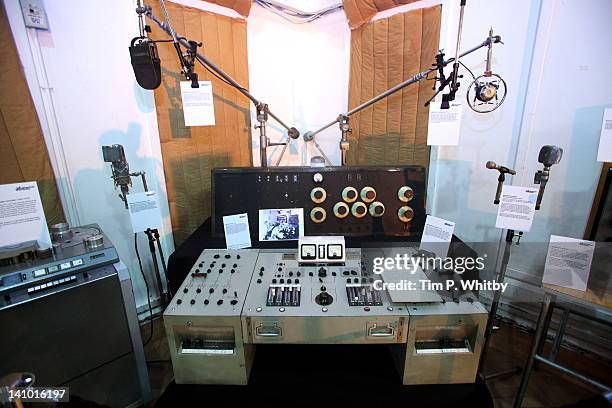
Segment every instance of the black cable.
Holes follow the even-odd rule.
[[[471,75],[474,81],[475,79],[476,81],[476,77],[470,69],[461,61],[458,62],[471,74]]]
[[[137,239],[137,233],[134,233],[134,241],[135,251],[137,256],[139,267],[146,289],[147,298],[149,313],[149,317],[150,331],[148,339],[143,343],[145,347],[151,340],[153,336],[153,313],[150,298],[150,291],[149,287],[142,265],[141,259],[138,248]]]

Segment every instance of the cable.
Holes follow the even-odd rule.
[[[153,336],[153,313],[150,298],[150,291],[149,287],[142,265],[141,259],[138,248],[137,239],[137,233],[134,233],[134,243],[135,251],[137,256],[139,267],[145,286],[146,290],[148,307],[149,311],[149,317],[150,331],[148,339],[143,343],[145,347],[151,340]]]
[[[255,3],[278,15],[291,23],[298,24],[310,23],[318,19],[327,14],[343,9],[342,3],[337,4],[320,10],[315,12],[305,12],[283,4],[270,0],[255,0]]]
[[[461,61],[459,61],[460,65],[462,65],[471,75],[474,81],[475,79],[476,81],[476,77],[472,71]]]

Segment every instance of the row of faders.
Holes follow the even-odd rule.
[[[252,346],[244,344],[241,326],[241,313],[258,255],[258,250],[204,250],[196,262],[164,313],[164,320],[176,383],[247,384],[254,352]]]

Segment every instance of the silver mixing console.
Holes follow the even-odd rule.
[[[487,315],[486,309],[468,292],[456,297],[424,296],[425,302],[393,302],[387,290],[375,290],[373,284],[380,276],[369,271],[361,249],[346,249],[346,260],[341,264],[302,265],[298,263],[296,249],[251,250],[204,250],[164,313],[164,322],[177,383],[229,384],[247,384],[256,344],[271,343],[304,344],[394,344],[394,353],[404,384],[442,384],[474,382],[482,345]],[[394,248],[393,251],[414,252],[412,248]]]
[[[243,324],[248,334],[247,341],[257,343],[401,343],[406,341],[406,326],[409,316],[404,305],[392,303],[386,291],[375,291],[372,285],[377,276],[362,268],[360,249],[347,249],[345,265],[334,265],[300,266],[297,261],[297,250],[261,250],[255,268],[255,273],[243,310]]]
[[[253,347],[244,344],[240,317],[258,255],[258,250],[204,250],[164,313],[164,320],[175,377],[176,383],[198,383],[243,384],[247,383],[253,357]]]

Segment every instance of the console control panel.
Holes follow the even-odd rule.
[[[223,234],[223,216],[248,212],[252,237],[257,235],[259,209],[304,208],[304,235],[383,236],[416,236],[421,235],[425,220],[425,203],[426,181],[424,166],[386,167],[343,167],[330,167],[219,168],[213,170],[213,234],[219,236]]]

